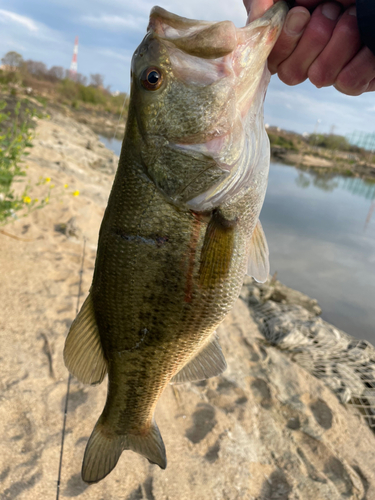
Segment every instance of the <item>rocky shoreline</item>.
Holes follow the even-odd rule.
[[[337,500],[341,499],[368,500],[375,498],[375,456],[371,414],[362,411],[370,408],[372,375],[373,346],[355,340],[320,319],[320,308],[316,301],[271,279],[264,286],[247,279],[235,307],[217,331],[229,367],[222,376],[201,382],[167,387],[158,405],[155,417],[167,447],[168,467],[164,472],[134,453],[124,452],[114,472],[99,484],[88,486],[80,480],[80,468],[86,441],[102,409],[106,391],[105,384],[90,388],[73,379],[69,399],[61,484],[61,498],[148,500],[272,500]],[[105,148],[90,127],[52,110],[50,119],[37,121],[35,146],[27,160],[29,178],[34,187],[40,178],[51,179],[55,186],[48,206],[6,226],[6,231],[14,237],[1,234],[0,269],[3,284],[0,288],[0,337],[2,345],[0,372],[0,417],[1,423],[0,456],[1,498],[23,500],[55,497],[63,415],[68,375],[62,359],[64,340],[75,313],[80,273],[82,277],[80,304],[88,292],[94,265],[98,231],[117,164],[117,157]],[[337,357],[333,360],[327,354],[332,353]],[[79,191],[77,198],[70,194]]]
[[[356,155],[335,151],[335,152],[328,151],[322,148],[314,148],[314,150],[302,151],[289,150],[278,146],[271,147],[271,159],[272,161],[294,166],[302,170],[309,170],[323,174],[339,174],[350,177],[358,177],[371,182],[375,182],[375,167],[374,163],[367,162],[359,159]]]

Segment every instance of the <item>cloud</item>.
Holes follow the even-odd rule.
[[[108,49],[98,49],[97,53],[103,56],[108,57],[115,59],[117,59],[126,63],[129,63],[130,60],[133,54],[128,51],[125,51],[125,54],[121,54],[120,51],[115,51]]]
[[[301,132],[307,131],[312,133],[317,126],[320,133],[329,133],[333,124],[336,132],[341,135],[346,135],[354,130],[373,131],[374,124],[373,113],[370,109],[374,97],[368,94],[356,97],[350,97],[340,93],[333,88],[316,89],[309,81],[295,87],[289,87],[273,76],[267,95],[265,103],[265,111],[266,121],[272,125],[277,125],[285,129]]]
[[[5,23],[11,21],[9,22],[17,23],[25,27],[31,31],[38,31],[38,27],[36,23],[30,18],[17,14],[13,12],[1,9],[0,10],[0,22]]]
[[[113,31],[118,30],[129,29],[135,31],[145,31],[149,20],[145,17],[136,16],[132,15],[128,15],[124,17],[117,15],[112,15],[102,14],[98,16],[81,16],[81,22],[90,26]]]

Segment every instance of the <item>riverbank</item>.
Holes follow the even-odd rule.
[[[352,344],[348,336],[321,320],[319,306],[316,301],[271,279],[263,286],[248,279],[233,310],[217,331],[229,368],[220,376],[203,382],[169,386],[158,404],[156,418],[167,448],[168,467],[164,472],[132,452],[124,452],[115,471],[98,485],[87,486],[80,480],[80,467],[87,439],[104,405],[106,385],[90,388],[72,380],[68,409],[61,486],[62,497],[86,499],[150,498],[162,500],[262,499],[338,500],[344,497],[353,500],[375,497],[375,456],[371,418],[364,418],[360,411],[369,411],[369,388],[360,377],[350,375],[344,359],[333,367],[326,347],[312,351],[315,344],[325,338],[361,362],[361,353],[375,360],[369,344]],[[89,289],[94,266],[98,231],[117,164],[117,157],[103,146],[89,127],[53,111],[50,118],[36,121],[36,138],[27,163],[28,178],[33,182],[41,177],[54,183],[56,192],[46,207],[12,223],[5,228],[11,236],[1,234],[0,269],[2,284],[0,291],[0,340],[3,347],[0,374],[1,419],[0,470],[4,498],[25,500],[54,497],[56,485],[67,377],[62,358],[64,340],[75,313],[80,274],[82,282],[79,300],[81,304]],[[359,394],[365,403],[359,409],[356,404]],[[365,367],[369,385],[371,363]],[[325,352],[325,358],[316,357],[316,351]],[[325,378],[322,373],[323,359],[326,367]]]
[[[271,145],[271,159],[276,162],[282,163],[295,166],[300,169],[314,171],[325,175],[330,173],[335,174],[340,174],[349,177],[359,177],[369,181],[375,182],[375,154],[365,150],[349,144],[344,137],[338,136],[322,136],[316,135],[305,137],[299,134],[285,131],[275,127],[271,127],[267,129]],[[326,144],[326,147],[319,146],[319,143]]]

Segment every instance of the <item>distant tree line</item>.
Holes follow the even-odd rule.
[[[44,62],[29,60],[24,60],[21,54],[14,51],[9,51],[1,60],[4,67],[10,70],[23,70],[36,78],[45,80],[55,82],[69,78],[82,85],[86,86],[88,81],[87,77],[78,72],[71,76],[71,71],[60,66],[52,66],[49,70]],[[94,87],[104,87],[104,76],[98,73],[90,74],[90,85]],[[107,89],[109,92],[109,87]]]
[[[70,70],[65,69],[60,66],[53,66],[49,69],[44,62],[29,60],[24,60],[21,54],[12,51],[5,54],[1,61],[2,65],[0,69],[0,84],[10,85],[11,93],[17,93],[17,88],[22,87],[34,93],[41,102],[45,103],[49,99],[55,100],[79,109],[81,104],[86,104],[98,106],[111,113],[119,114],[125,110],[125,117],[128,106],[128,96],[124,93],[111,94],[110,87],[104,88],[104,76],[98,73],[91,74],[89,85],[87,77],[79,73],[71,74]]]

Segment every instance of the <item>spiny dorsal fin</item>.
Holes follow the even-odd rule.
[[[257,282],[264,283],[268,277],[270,268],[269,265],[269,250],[265,235],[259,220],[254,230],[250,243],[248,259],[248,263],[247,274],[253,277]]]
[[[107,371],[107,364],[102,347],[98,328],[95,317],[92,299],[90,294],[89,294],[76,318],[72,324],[65,343],[64,352],[64,362],[70,373],[83,383],[92,385],[101,383]]]
[[[164,470],[167,465],[165,447],[156,422],[153,419],[148,430],[138,435],[130,434],[121,435],[116,433],[104,423],[102,423],[102,417],[100,417],[91,435],[86,447],[81,473],[83,481],[90,483],[98,482],[110,473],[116,465],[123,450],[131,450],[142,455],[152,463],[159,465]]]
[[[197,381],[202,380],[216,376],[222,373],[226,369],[227,365],[216,334],[214,334],[213,339],[191,360],[172,378],[170,383],[173,384],[183,383],[189,381]]]

